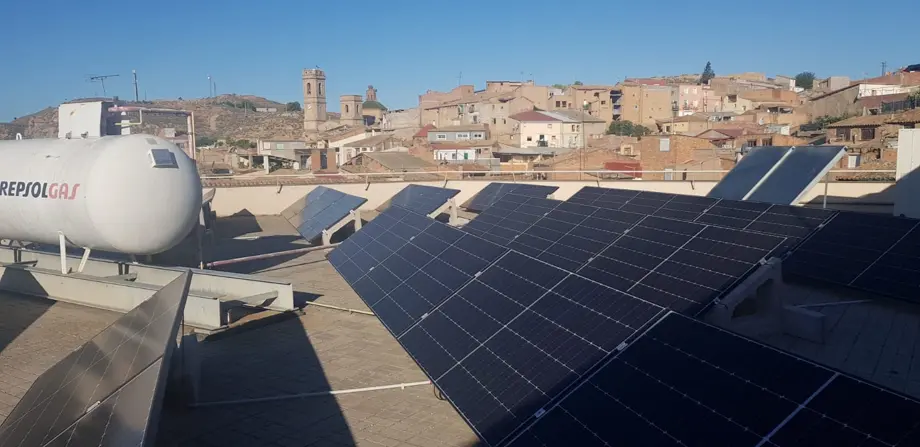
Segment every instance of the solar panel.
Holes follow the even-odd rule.
[[[461,191],[454,189],[442,188],[423,185],[410,184],[390,199],[387,204],[377,209],[381,211],[392,205],[396,205],[419,214],[428,215],[439,209],[450,199],[457,195]]]
[[[151,442],[155,432],[160,400],[164,389],[162,369],[163,359],[159,359],[105,399],[92,407],[87,413],[45,445],[49,447],[81,446],[117,447],[132,446],[139,447]]]
[[[914,302],[920,302],[920,220],[889,216],[844,212],[840,212],[804,242],[783,261],[784,272],[804,277],[822,280],[853,287]]]
[[[613,210],[572,203],[523,198],[509,194],[504,199],[465,226],[464,230],[569,271],[574,272],[618,290],[671,309],[692,314],[701,311],[765,259],[784,247],[787,241],[781,237],[654,216],[664,203],[694,206],[693,197],[686,202],[648,200],[623,204],[619,207],[641,212]]]
[[[344,245],[369,229],[372,239],[360,238],[347,246],[342,255],[334,255],[342,246],[330,253],[330,262],[394,335],[398,335],[470,280],[476,274],[504,253],[507,249],[445,225],[396,207],[391,207],[363,229],[347,240]],[[381,216],[388,216],[387,226],[372,226]],[[419,225],[418,219],[423,219],[427,225]],[[362,258],[373,258],[364,264]]]
[[[462,230],[499,244],[506,245],[562,202],[547,199],[521,196],[514,194],[507,194],[496,202],[501,206],[492,206],[465,225]]]
[[[0,445],[35,446],[47,445],[93,410],[99,402],[104,402],[130,381],[159,361],[167,362],[174,345],[192,274],[187,271],[129,312],[117,319],[114,323],[38,377],[0,427]],[[121,395],[127,412],[150,410],[150,402],[147,391],[135,393],[132,386]],[[113,407],[119,421],[131,421],[131,415],[123,415],[118,405]],[[154,393],[153,401],[158,401],[163,395],[158,391]]]
[[[508,446],[621,445],[640,446],[770,446],[774,447],[815,446],[914,446],[919,438],[920,403],[684,316],[671,312],[550,407],[539,407],[534,413],[536,417]]]
[[[408,241],[432,225],[435,221],[424,216],[409,211],[398,206],[393,206],[384,211],[344,241],[328,255],[329,261],[350,285],[354,288],[355,283],[391,255],[405,246]]]
[[[744,200],[781,204],[796,204],[803,198],[846,152],[844,146],[801,146],[790,148],[790,151],[778,165]]]
[[[366,202],[365,198],[351,195],[323,186],[317,186],[316,188],[283,211],[282,215],[307,241],[312,241],[320,237],[323,231],[333,226],[349,215],[350,212],[358,208]]]
[[[712,189],[706,197],[742,201],[754,188],[776,165],[789,151],[788,147],[765,146],[754,148],[739,161]]]
[[[495,182],[489,184],[472,198],[465,208],[469,210],[479,212],[484,210],[508,193],[513,193],[520,196],[542,198],[546,198],[559,188],[555,186],[536,185],[512,183],[503,183]]]
[[[498,445],[528,420],[540,408],[548,403],[664,310],[659,307],[518,253],[510,251],[399,337],[399,341],[487,445]]]
[[[790,238],[785,247],[790,247],[808,235],[837,212],[831,210],[772,204],[652,192],[624,190],[612,188],[584,187],[573,196],[568,202],[590,205],[603,208],[638,212],[656,216],[748,231],[770,234]]]
[[[773,248],[734,245],[733,233],[744,236],[747,244],[777,244],[783,239],[696,224],[559,202],[548,216],[586,218],[574,212],[580,209],[634,217],[617,228],[617,221],[598,218],[586,234],[610,233],[611,240],[596,244],[603,253],[587,260],[578,273],[552,265],[571,257],[565,250],[547,255],[545,262],[400,209],[402,219],[412,215],[430,222],[423,228],[409,226],[385,213],[387,230],[374,232],[374,239],[357,240],[338,260],[330,258],[360,296],[488,445],[498,445],[552,400],[669,307],[691,313],[708,304]],[[342,267],[348,254],[353,261],[360,252],[383,251],[373,245],[396,230],[408,238],[386,258],[358,277]],[[516,210],[540,210],[526,200]],[[527,233],[508,244],[512,248],[529,248],[518,243]],[[506,216],[510,219],[529,215],[521,212]],[[708,270],[683,263],[707,264]],[[440,245],[427,239],[437,235]]]

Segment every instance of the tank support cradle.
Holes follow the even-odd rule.
[[[59,236],[59,246],[61,265],[61,273],[66,275],[70,272],[67,266],[67,261],[66,244],[67,240],[65,236],[62,232],[58,232]],[[82,273],[91,253],[91,249],[84,247],[84,251],[79,265],[77,271],[78,272]]]

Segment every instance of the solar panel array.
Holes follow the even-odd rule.
[[[788,147],[767,146],[754,148],[748,153],[728,172],[722,178],[710,191],[707,196],[713,198],[717,198],[741,201],[752,191],[763,178],[767,176],[788,151]]]
[[[307,241],[312,241],[320,237],[323,231],[331,227],[349,215],[350,212],[358,208],[366,202],[365,198],[351,195],[322,186],[317,187],[283,211],[282,215]]]
[[[575,273],[394,206],[382,214],[332,252],[328,258],[487,445],[505,445],[515,439],[516,445],[655,445],[653,437],[630,436],[630,430],[642,428],[638,423],[618,428],[617,433],[602,433],[603,438],[588,442],[583,429],[599,423],[607,430],[618,420],[609,415],[623,413],[616,399],[591,389],[593,396],[585,396],[586,380],[605,376],[611,358],[631,343],[636,344],[623,352],[652,363],[661,350],[645,349],[632,341],[667,313],[666,307],[688,310],[679,302],[656,303],[638,296],[639,289],[618,290],[588,276],[590,263]],[[742,373],[750,373],[754,383],[776,372],[779,381],[787,378],[786,368],[792,361],[777,363],[768,356],[763,364],[757,363],[759,353],[747,356],[741,347],[726,349],[722,362],[742,362],[728,377],[737,382]],[[695,413],[668,412],[668,405],[655,405],[666,423],[682,420],[710,421],[712,411],[706,406],[693,407],[678,398],[687,392],[666,387],[672,394],[641,394],[628,396],[646,403],[655,402],[654,395],[671,398]],[[688,331],[684,341],[697,343],[698,358],[715,362],[707,356],[729,344]],[[708,442],[684,445],[720,445],[720,432],[690,423],[684,429],[697,429],[695,436]],[[679,374],[687,363],[663,358],[658,370]],[[694,392],[690,379],[713,385],[702,372],[674,385],[684,385]],[[716,232],[713,236],[740,233],[735,230],[699,226]],[[798,382],[808,383],[808,376],[796,377],[789,382],[794,392]],[[569,407],[585,420],[574,421],[565,413]],[[780,240],[770,236],[747,233],[748,237]],[[688,278],[687,270],[664,270]],[[664,219],[652,221],[677,222],[678,229],[689,223]],[[646,385],[635,373],[635,387]],[[607,266],[598,266],[597,272],[609,273]],[[644,249],[654,250],[655,244],[647,241]],[[807,436],[807,429],[788,436]],[[709,290],[709,301],[719,294]],[[800,374],[797,369],[789,369],[787,374]],[[714,393],[735,393],[736,388]],[[592,405],[603,405],[592,411],[586,411]],[[686,232],[670,234],[686,237]],[[750,407],[735,407],[738,412]]]
[[[555,186],[537,185],[513,183],[508,183],[492,182],[484,188],[472,198],[465,208],[469,210],[479,212],[485,210],[505,195],[511,193],[521,196],[530,197],[546,198],[559,188]]]
[[[892,446],[903,447],[920,445],[920,403],[678,314],[670,313],[625,349],[618,353],[551,407],[538,410],[539,417],[511,442],[512,446],[616,445],[643,446],[704,446],[719,447]]]
[[[415,212],[419,214],[428,215],[439,209],[460,192],[459,190],[422,185],[410,184],[404,188],[394,196],[384,205],[378,208],[378,211],[382,211],[393,205],[399,206],[405,209]]]
[[[829,210],[794,206],[720,199],[643,191],[636,191],[611,188],[584,187],[567,201],[574,203],[580,203],[610,209],[648,213],[652,215],[786,237],[797,242],[807,236],[837,212]]]
[[[752,149],[709,193],[708,197],[782,204],[796,204],[833,166],[846,152],[844,146],[787,146],[783,147],[767,146]]]
[[[39,376],[0,427],[0,446],[28,446],[143,445],[153,437],[150,428],[156,425],[150,420],[156,416],[164,389],[162,375],[166,372],[187,296],[192,273],[186,272],[129,312],[119,318],[110,326]]]
[[[783,263],[784,272],[796,275],[854,287],[915,302],[920,302],[920,228],[920,220],[889,216],[841,212],[797,248]]]

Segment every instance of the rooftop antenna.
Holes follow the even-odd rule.
[[[133,79],[133,83],[135,96],[135,102],[139,102],[139,95],[137,79],[137,75],[136,70],[132,70]]]
[[[117,74],[113,74],[115,75],[109,75],[93,76],[89,77],[90,82],[94,82],[98,81],[101,83],[103,91],[103,96],[107,98],[107,95],[105,87],[105,79],[108,78],[121,76]]]
[[[881,75],[884,76],[886,75],[887,71],[887,63],[883,61],[882,63],[881,61]]]
[[[461,70],[458,76],[458,86],[462,85],[462,72]]]

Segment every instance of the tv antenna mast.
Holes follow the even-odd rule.
[[[121,75],[115,74],[113,75],[106,75],[94,76],[90,76],[89,79],[92,82],[97,82],[97,81],[101,83],[103,91],[103,96],[107,98],[107,95],[105,87],[105,79],[112,77],[117,77]]]

